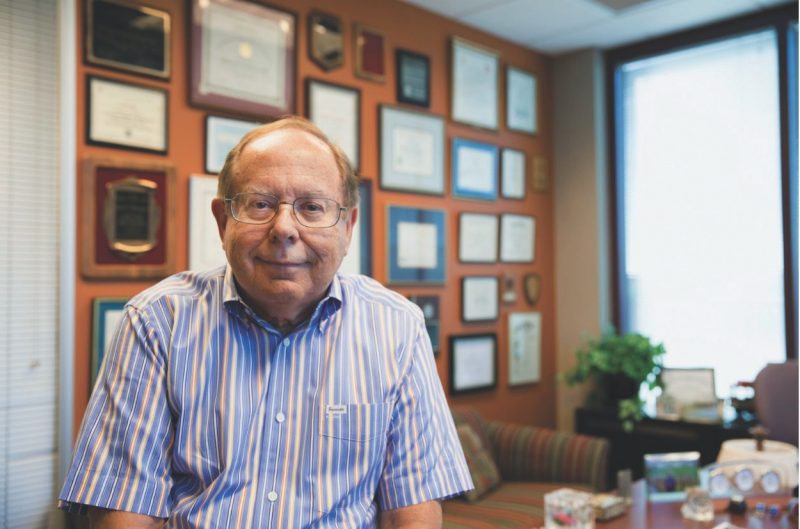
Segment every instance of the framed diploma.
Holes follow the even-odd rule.
[[[531,216],[511,214],[501,214],[500,243],[500,259],[502,262],[525,263],[529,263],[534,261],[535,236],[535,218]]]
[[[395,53],[397,98],[399,102],[412,104],[427,108],[430,104],[430,60],[427,56],[398,48]]]
[[[166,154],[168,147],[167,125],[168,107],[167,90],[136,85],[110,79],[88,75],[86,92],[87,100],[86,141],[90,144]]]
[[[143,279],[164,277],[175,271],[175,171],[172,165],[166,163],[90,158],[83,162],[81,178],[82,231],[81,236],[81,274],[87,278]]]
[[[371,246],[372,236],[372,200],[371,183],[363,179],[359,184],[359,202],[357,219],[353,229],[350,245],[348,251],[343,260],[338,271],[345,274],[360,274],[372,276]]]
[[[360,164],[360,90],[353,88],[311,78],[306,78],[306,107],[307,117],[325,133],[329,139],[341,147],[348,158],[355,172],[358,172]]]
[[[312,11],[308,16],[308,51],[310,59],[318,66],[326,72],[341,67],[344,61],[344,29],[340,18],[333,15],[316,11]]]
[[[408,298],[420,307],[424,315],[426,328],[430,338],[434,356],[438,356],[440,348],[440,321],[439,296],[420,296],[412,295]]]
[[[200,271],[211,269],[226,264],[227,260],[222,245],[215,219],[211,211],[211,201],[216,197],[218,181],[217,177],[206,175],[190,175],[189,182],[189,270]]]
[[[241,0],[191,0],[190,102],[194,105],[267,118],[272,118],[293,113],[295,106],[294,98],[296,67],[296,23],[294,14],[258,3]]]
[[[389,283],[424,284],[445,284],[445,213],[441,210],[431,210],[397,206],[388,206],[388,273]]]
[[[526,195],[525,162],[525,155],[523,151],[507,148],[503,148],[501,156],[501,193],[503,198],[518,199],[524,199]]]
[[[537,133],[536,96],[536,78],[533,74],[514,67],[506,67],[506,126],[511,130],[533,134]]]
[[[451,336],[449,340],[450,358],[450,378],[449,382],[451,394],[461,394],[476,391],[493,389],[496,385],[497,341],[497,337],[495,333]]]
[[[385,57],[385,37],[382,32],[366,27],[360,24],[354,24],[355,71],[356,76],[373,81],[384,83],[386,66]]]
[[[90,388],[94,386],[103,360],[116,330],[123,316],[124,308],[128,298],[94,298],[92,309],[92,342],[91,361]]]
[[[403,191],[436,195],[444,195],[444,148],[445,136],[444,121],[441,117],[429,114],[380,105],[380,184],[382,189]]]
[[[462,321],[467,323],[492,322],[497,320],[499,313],[499,282],[497,276],[469,276],[462,278],[461,284],[462,302],[461,306]]]
[[[534,312],[520,312],[509,314],[508,325],[509,346],[508,357],[508,386],[513,386],[538,382],[540,378],[541,350],[541,314]]]
[[[496,146],[459,138],[452,138],[452,170],[453,186],[452,191],[454,197],[488,200],[493,200],[497,199],[498,177],[498,150]]]
[[[497,262],[498,242],[498,216],[491,214],[469,213],[459,213],[459,261],[465,263],[493,263]]]
[[[534,252],[536,233],[536,219],[528,215],[515,215],[509,214],[500,215],[500,260],[506,263],[532,263],[534,258],[533,252]]]
[[[217,175],[222,169],[229,151],[236,146],[243,136],[261,124],[257,122],[245,121],[217,116],[207,115],[205,125],[205,172]]]
[[[495,51],[460,38],[454,37],[451,42],[452,49],[451,100],[451,118],[457,122],[493,130],[498,130],[498,114],[499,54]]]
[[[169,13],[158,9],[137,5],[137,3],[123,0],[87,0],[86,5],[86,24],[85,39],[86,59],[88,63],[166,79],[170,77],[170,57],[171,21]]]

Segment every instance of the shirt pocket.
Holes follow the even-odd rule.
[[[368,404],[333,404],[321,406],[319,414],[318,457],[318,467],[313,477],[315,508],[318,512],[330,512],[339,508],[367,507],[373,502],[381,470],[384,466],[387,435],[393,407],[391,403],[372,403]]]

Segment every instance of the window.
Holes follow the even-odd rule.
[[[683,40],[676,46],[661,40],[661,50],[637,57],[633,47],[609,55],[613,78],[615,128],[615,175],[617,323],[621,329],[641,332],[666,345],[665,365],[672,367],[714,367],[718,394],[724,396],[737,380],[752,380],[763,365],[796,355],[796,234],[797,192],[790,192],[796,181],[796,169],[790,171],[789,154],[782,146],[785,137],[794,137],[793,150],[797,149],[796,134],[789,134],[787,99],[781,99],[781,79],[786,80],[782,34],[797,38],[785,25],[763,25],[743,30],[740,23],[734,33],[688,44]]]

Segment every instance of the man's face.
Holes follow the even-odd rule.
[[[251,307],[267,319],[291,320],[304,315],[323,297],[347,251],[357,210],[347,210],[338,224],[328,228],[309,228],[298,223],[290,205],[280,205],[275,217],[266,224],[255,225],[239,222],[227,214],[222,201],[216,198],[212,206],[227,257],[241,294]],[[230,196],[245,192],[255,192],[273,195],[290,204],[298,197],[330,198],[343,205],[343,186],[333,154],[323,142],[309,133],[293,128],[285,128],[255,139],[243,150],[234,168]]]

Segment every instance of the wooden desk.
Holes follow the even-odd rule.
[[[789,497],[755,498],[748,498],[748,513],[744,515],[732,515],[726,512],[727,500],[715,500],[715,516],[713,522],[696,522],[683,519],[680,510],[682,502],[658,503],[648,503],[646,488],[644,480],[638,480],[633,487],[633,503],[625,515],[605,522],[597,521],[596,529],[710,529],[719,524],[726,521],[738,527],[749,529],[798,529],[798,520],[791,520],[783,512],[780,518],[772,519],[767,516],[762,519],[755,519],[751,515],[757,502],[762,501],[768,505],[776,504],[786,507]]]

